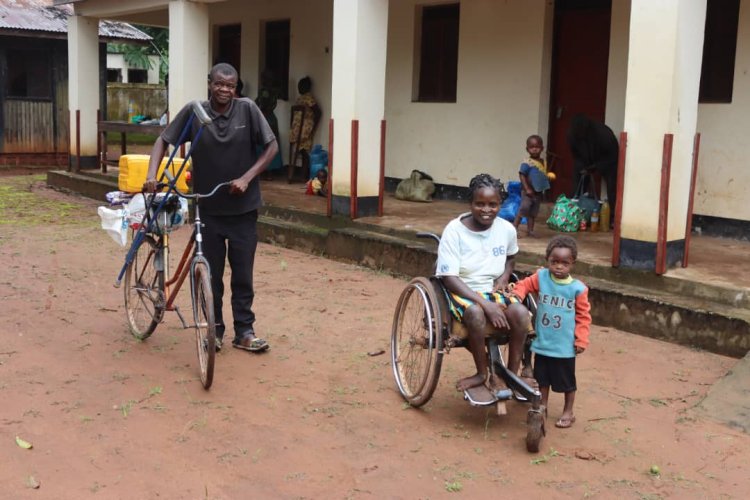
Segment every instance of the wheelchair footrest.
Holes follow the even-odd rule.
[[[494,392],[485,386],[483,385],[470,388],[464,391],[464,399],[469,402],[473,406],[488,406],[496,403],[499,401],[504,401],[512,398],[512,391],[509,389],[502,389]]]
[[[482,385],[470,388],[464,391],[464,399],[469,402],[473,406],[488,406],[494,404],[497,400],[487,387]]]

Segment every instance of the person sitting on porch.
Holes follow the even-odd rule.
[[[328,175],[327,170],[323,169],[319,169],[317,173],[315,178],[309,180],[306,185],[306,194],[310,195],[327,196],[327,185]]]
[[[468,332],[469,349],[473,357],[477,374],[459,380],[456,385],[457,390],[462,391],[488,383],[488,359],[484,338],[497,330],[510,332],[510,342],[508,368],[514,373],[518,372],[527,332],[531,330],[529,312],[518,300],[501,292],[507,288],[514,266],[514,257],[519,251],[515,227],[509,222],[497,217],[501,203],[501,183],[488,174],[479,174],[470,180],[470,211],[451,221],[444,229],[438,249],[436,272],[449,292],[450,300],[449,308],[455,320],[464,324]],[[505,388],[505,382],[494,376],[489,382],[493,390]],[[533,387],[537,386],[528,373],[522,373],[522,379]]]

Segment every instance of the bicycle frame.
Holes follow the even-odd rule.
[[[202,244],[201,221],[197,202],[195,205],[196,212],[193,231],[175,271],[175,272],[170,278],[169,271],[168,260],[169,244],[169,235],[164,235],[160,238],[158,243],[162,253],[162,259],[164,263],[164,271],[167,278],[165,282],[165,311],[175,311],[174,302],[186,278],[189,273],[192,278],[196,262],[204,260],[202,249]]]
[[[149,217],[151,202],[155,193],[146,199],[146,211],[144,216],[146,224],[142,223],[133,237],[133,241],[126,256],[125,261],[116,279],[114,286],[119,288],[127,268],[133,259],[146,234],[153,232],[154,227],[162,210],[170,194],[178,192],[176,188],[176,179],[179,178],[186,166],[195,146],[198,142],[203,130],[204,126],[211,124],[212,120],[197,99],[190,103],[193,112],[180,133],[178,144],[183,144],[192,126],[193,121],[196,115],[201,123],[181,166],[176,176],[172,176],[170,168],[178,148],[173,148],[166,165],[157,182],[162,183],[165,177],[168,179],[166,195],[162,199]],[[166,237],[168,242],[168,235],[164,235],[162,238]]]

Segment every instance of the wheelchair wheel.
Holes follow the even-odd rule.
[[[400,393],[409,404],[415,407],[423,406],[432,396],[438,383],[443,353],[442,324],[440,306],[434,291],[433,285],[427,278],[419,277],[412,280],[403,291],[399,299],[394,316],[391,341],[391,352],[393,372]]]

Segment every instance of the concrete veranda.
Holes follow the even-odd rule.
[[[676,267],[668,270],[666,276],[699,283],[709,283],[719,286],[736,289],[738,293],[750,294],[750,241],[733,240],[692,234],[689,252],[689,264],[687,268]],[[458,201],[436,200],[430,203],[409,202],[396,199],[392,193],[385,193],[383,217],[363,217],[356,221],[401,231],[427,231],[440,234],[446,224],[460,213],[468,211],[468,202]],[[304,185],[299,183],[289,184],[283,180],[262,181],[263,202],[274,207],[295,209],[300,211],[324,215],[326,211],[326,199],[304,194]],[[613,232],[587,232],[572,233],[579,244],[579,261],[599,266],[611,266]],[[522,250],[543,256],[548,241],[556,232],[547,228],[540,214],[537,226],[538,238],[523,237],[525,226],[521,226],[519,246]],[[551,204],[547,204],[541,211],[547,213]]]

